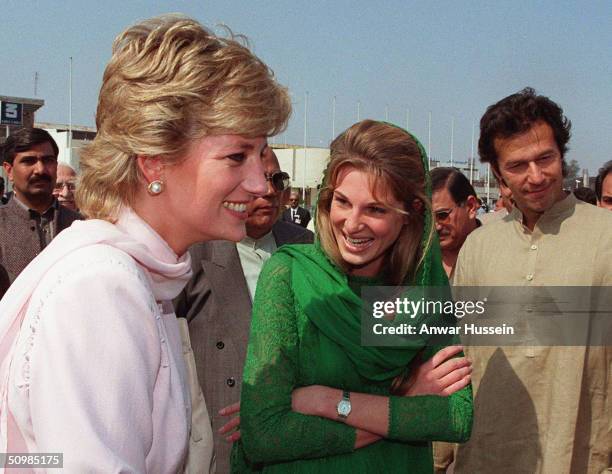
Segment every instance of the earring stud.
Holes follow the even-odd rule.
[[[147,189],[148,193],[153,196],[160,195],[163,191],[163,181],[159,180],[155,180],[148,184]]]

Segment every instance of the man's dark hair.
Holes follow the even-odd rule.
[[[597,200],[596,193],[591,189],[587,187],[579,187],[574,190],[574,194],[576,198],[580,200],[590,204],[597,205]]]
[[[527,87],[517,93],[511,95],[488,107],[480,122],[480,136],[478,144],[478,152],[483,163],[489,163],[499,173],[497,153],[494,144],[496,138],[506,139],[529,130],[536,122],[542,121],[549,125],[552,129],[557,146],[561,154],[563,173],[565,177],[567,168],[564,157],[568,149],[567,144],[570,138],[571,122],[564,116],[562,108],[546,96],[536,95],[534,88]]]
[[[12,165],[16,154],[22,152],[27,151],[36,145],[48,142],[53,148],[55,157],[57,158],[59,151],[57,144],[50,134],[45,130],[38,128],[22,128],[8,136],[3,146],[2,157],[2,161]]]
[[[597,178],[596,176],[595,185],[595,191],[597,200],[601,201],[602,197],[602,191],[603,183],[608,174],[612,173],[612,160],[607,161],[599,171]]]
[[[437,167],[430,172],[432,185],[432,193],[440,190],[446,188],[451,196],[455,204],[459,205],[465,202],[469,196],[478,197],[473,187],[466,176],[458,169],[454,167]]]

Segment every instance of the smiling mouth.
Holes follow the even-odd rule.
[[[533,191],[530,191],[526,194],[533,196],[533,195],[538,196],[540,196],[547,193],[550,188],[550,185],[547,186]]]
[[[247,209],[247,204],[245,203],[241,203],[235,202],[223,201],[223,206],[228,209],[237,212],[241,212],[246,213]]]
[[[355,252],[359,252],[366,249],[373,243],[374,239],[370,238],[353,238],[343,235],[345,243],[348,249]]]

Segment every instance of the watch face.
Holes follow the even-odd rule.
[[[342,400],[338,403],[337,408],[338,414],[345,417],[348,416],[351,410],[351,403],[346,400]]]

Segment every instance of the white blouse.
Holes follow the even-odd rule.
[[[17,343],[9,380],[9,406],[30,453],[63,453],[64,472],[137,473],[174,473],[180,471],[186,454],[190,424],[190,401],[177,322],[169,300],[178,294],[190,276],[189,270],[178,278],[168,278],[163,270],[190,264],[187,256],[180,260],[159,236],[135,214],[128,210],[121,215],[116,227],[146,247],[145,252],[137,252],[138,261],[123,250],[104,244],[88,245],[67,255],[51,268],[33,292]]]

